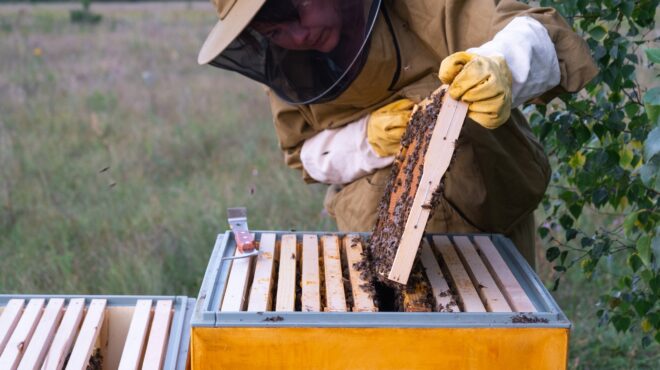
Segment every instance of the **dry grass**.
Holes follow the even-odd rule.
[[[245,204],[249,209],[253,229],[332,229],[334,224],[322,211],[323,187],[303,185],[297,173],[284,167],[273,131],[264,89],[242,78],[195,64],[198,47],[216,18],[210,4],[152,4],[92,6],[105,17],[99,26],[85,27],[69,24],[67,6],[0,6],[0,210],[0,292],[66,292],[89,293],[184,294],[195,296],[216,233],[226,230],[225,208]]]

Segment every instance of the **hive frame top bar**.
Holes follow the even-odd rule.
[[[174,301],[173,309],[177,309],[186,303],[187,297],[183,296],[163,296],[141,295],[101,295],[49,294],[0,294],[0,307],[5,306],[10,299],[31,299],[42,298],[46,299],[57,298],[63,298],[68,302],[70,299],[81,298],[88,300],[101,298],[108,299],[107,306],[125,306],[130,304],[134,304],[141,299],[164,300],[170,300]]]
[[[219,307],[227,282],[231,261],[221,259],[235,254],[236,246],[233,233],[228,231],[218,235],[202,283],[191,323],[193,327],[311,327],[430,328],[445,327],[449,328],[496,327],[526,328],[533,327],[556,328],[570,328],[571,324],[533,270],[508,238],[498,234],[437,234],[449,236],[486,236],[490,238],[538,312],[528,314],[517,312],[510,313],[490,312],[481,313],[471,312],[452,313],[448,312],[272,312],[220,312],[213,307]],[[294,234],[299,238],[307,234],[344,236],[350,234],[357,234],[364,238],[368,237],[369,233],[347,233],[319,231],[254,231],[257,240],[265,233],[277,234],[278,241],[282,235]],[[540,321],[534,322],[515,323],[521,315],[525,316],[522,321]],[[432,236],[436,234],[428,234],[424,237]],[[529,317],[535,320],[524,320]]]
[[[11,299],[24,299],[26,300],[42,298],[48,300],[54,298],[64,298],[67,306],[71,299],[80,298],[85,299],[85,304],[88,305],[92,299],[106,299],[107,303],[106,307],[115,307],[134,306],[140,299],[163,300],[173,300],[172,310],[174,311],[170,326],[170,334],[167,345],[167,353],[163,363],[163,369],[185,369],[188,349],[188,345],[181,346],[182,343],[189,343],[190,330],[189,329],[195,303],[193,299],[183,296],[149,296],[127,295],[90,295],[42,294],[0,294],[0,308],[4,308]],[[172,335],[172,333],[180,333],[180,335]]]

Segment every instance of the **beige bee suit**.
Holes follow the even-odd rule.
[[[488,52],[497,33],[517,17],[531,17],[545,27],[555,48],[560,75],[559,84],[541,96],[545,101],[562,92],[575,92],[582,88],[597,72],[586,44],[571,29],[555,10],[548,8],[531,8],[518,2],[477,0],[458,1],[420,0],[394,1],[384,1],[372,35],[368,58],[363,69],[347,90],[336,99],[328,103],[293,106],[270,94],[275,127],[288,166],[302,170],[304,181],[314,182],[302,165],[299,155],[304,142],[323,130],[337,128],[356,121],[382,106],[403,97],[419,102],[439,86],[437,71],[442,60],[452,53],[475,48]],[[511,238],[532,265],[534,261],[534,226],[533,213],[545,191],[551,171],[547,158],[521,112],[514,108],[509,121],[495,130],[485,129],[469,119],[465,122],[458,143],[454,161],[445,179],[444,197],[427,226],[427,231],[442,232],[483,232],[502,233]],[[326,208],[336,218],[340,231],[370,231],[375,222],[377,205],[381,198],[391,169],[386,167],[342,186],[332,186],[326,199]]]

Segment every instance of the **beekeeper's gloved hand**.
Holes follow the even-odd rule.
[[[300,157],[303,167],[312,178],[319,182],[330,184],[347,184],[378,169],[386,167],[393,163],[394,157],[398,152],[400,147],[400,142],[408,123],[414,103],[407,99],[400,99],[339,128],[323,130],[305,141],[301,150]]]
[[[468,117],[485,127],[489,129],[497,128],[509,118],[511,112],[512,98],[512,79],[511,72],[504,58],[497,56],[490,57],[482,56],[467,52],[458,52],[449,56],[442,61],[439,71],[439,77],[443,84],[449,84],[448,94],[454,99],[463,101],[468,104]]]
[[[386,157],[396,155],[399,151],[401,139],[407,126],[414,104],[410,99],[401,99],[382,107],[370,114],[367,124],[367,139],[376,154],[381,157]]]

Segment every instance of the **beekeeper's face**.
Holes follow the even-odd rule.
[[[298,12],[298,19],[279,23],[252,22],[251,26],[260,33],[270,39],[272,43],[289,50],[315,50],[326,53],[332,51],[337,45],[341,35],[342,19],[337,0],[294,0],[293,3]]]
[[[290,104],[307,104],[328,102],[335,99],[345,91],[359,74],[367,59],[371,32],[379,14],[380,0],[213,0],[230,2],[240,10],[235,14],[246,15],[235,21],[235,29],[224,28],[225,20],[220,20],[205,42],[199,60],[206,61],[212,57],[208,63],[216,67],[238,72],[269,87],[281,98]],[[237,36],[233,36],[238,27],[243,27]],[[227,46],[229,36],[234,38]]]

